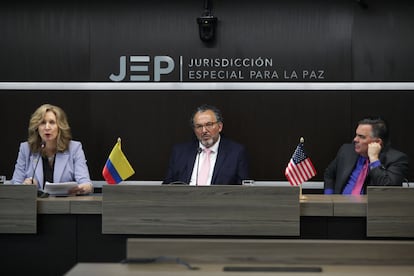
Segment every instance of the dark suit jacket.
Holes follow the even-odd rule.
[[[221,136],[218,150],[218,154],[213,172],[211,184],[222,184],[226,185],[233,184],[241,184],[241,180],[248,179],[248,160],[246,151],[244,146]],[[190,182],[195,160],[198,153],[199,143],[197,139],[191,142],[175,145],[173,148],[170,160],[167,174],[162,184],[168,184],[174,182],[181,182],[188,183]]]
[[[374,186],[401,186],[408,173],[408,157],[406,154],[386,146],[381,152],[379,157],[381,164],[381,166],[371,169],[370,170],[364,183],[364,194],[367,185]],[[324,177],[324,189],[333,189],[335,194],[341,194],[355,166],[359,156],[355,151],[353,144],[343,144],[339,150],[335,159],[330,163],[325,172]]]

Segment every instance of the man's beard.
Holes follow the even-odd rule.
[[[208,140],[203,140],[202,139],[201,144],[208,148],[209,147],[211,147],[214,143],[214,142],[213,138],[209,138]]]

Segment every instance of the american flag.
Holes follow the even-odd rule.
[[[285,170],[285,175],[292,186],[295,185],[299,185],[316,175],[316,171],[309,157],[307,157],[304,148],[302,141],[298,145],[288,165]]]

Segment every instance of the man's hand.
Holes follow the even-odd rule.
[[[379,155],[381,151],[382,147],[380,143],[376,142],[373,142],[368,145],[368,155],[370,162],[371,163],[376,161],[379,160]]]

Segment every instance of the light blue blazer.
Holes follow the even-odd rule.
[[[85,155],[80,142],[71,140],[67,151],[57,153],[55,159],[55,165],[54,169],[53,180],[55,183],[68,182],[77,182],[78,184],[85,183],[91,183],[89,172],[86,162]],[[37,162],[41,157],[39,153],[31,153],[28,142],[24,142],[20,144],[20,146],[17,160],[11,183],[14,184],[21,184],[27,178],[32,177]],[[43,168],[43,161],[40,159],[37,166],[34,176],[38,183],[38,189],[41,189],[44,181]]]

